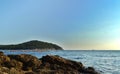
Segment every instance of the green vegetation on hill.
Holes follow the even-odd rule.
[[[45,42],[34,40],[32,41],[31,41],[19,44],[13,45],[0,45],[0,49],[4,49],[2,50],[7,49],[15,49],[13,50],[22,49],[52,49],[59,50],[63,49],[59,46],[55,44]]]

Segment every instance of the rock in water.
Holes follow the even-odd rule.
[[[4,55],[4,53],[2,52],[0,52],[0,74],[98,74],[100,73],[96,72],[94,68],[92,67],[85,68],[83,64],[81,62],[77,62],[63,58],[59,56],[55,55],[48,55],[41,57],[43,58],[38,59],[37,57],[30,55],[26,54],[16,55]]]
[[[59,56],[47,55],[48,56],[44,56],[40,59],[42,62],[40,70],[41,69],[46,69],[49,71],[45,71],[47,74],[48,72],[48,74],[53,72],[55,74],[98,74],[98,71],[97,73],[93,67],[91,67],[85,68],[83,64],[80,62],[76,62],[71,60],[65,59]]]

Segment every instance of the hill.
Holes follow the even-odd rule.
[[[62,47],[58,46],[58,45],[46,42],[44,42],[36,40],[32,40],[32,41],[25,42],[20,44],[8,45],[0,45],[0,49],[4,50],[6,49],[10,50],[9,49],[19,50],[18,49],[20,50],[21,48],[22,50],[25,49],[49,49],[53,50],[51,49],[58,50],[62,50]]]

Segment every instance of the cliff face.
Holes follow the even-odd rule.
[[[63,48],[55,44],[45,42],[34,40],[32,41],[31,41],[19,44],[13,45],[0,45],[0,49],[16,49],[14,50],[21,49],[51,49],[58,50],[62,50]]]
[[[37,57],[30,55],[26,54],[16,55],[4,55],[4,53],[2,52],[0,52],[0,74],[99,74],[98,71],[97,73],[93,67],[87,67],[89,68],[84,67],[84,65],[80,62],[76,62],[71,60],[65,59],[59,56],[55,55],[54,56],[52,55],[48,55],[41,57],[43,58],[38,59]]]

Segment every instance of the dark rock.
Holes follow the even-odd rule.
[[[13,59],[9,61],[4,63],[6,67],[10,68],[14,68],[13,67],[17,69],[21,69],[23,65],[23,63],[19,61]]]
[[[8,57],[11,57],[9,58],[14,59],[23,63],[23,68],[21,69],[26,70],[33,70],[37,68],[41,65],[41,61],[37,58],[34,56],[26,54],[22,54],[20,55],[8,55]]]
[[[35,74],[37,73],[31,72],[27,72],[24,74]]]
[[[16,55],[9,55],[7,56],[3,54],[5,53],[0,52],[0,73],[2,74],[6,73],[11,74],[98,74],[100,73],[96,72],[94,68],[92,67],[85,68],[83,64],[81,62],[77,62],[70,60],[66,59],[56,55],[57,56],[50,55],[44,56],[40,59],[37,58],[37,57],[30,55],[26,54]]]
[[[1,50],[0,52],[0,56],[3,56],[4,54]]]
[[[85,73],[96,74],[97,74],[97,73],[93,67],[89,67],[85,69]]]
[[[12,74],[24,74],[24,72],[20,70],[14,69],[16,68],[11,68],[9,72],[7,73]]]
[[[2,72],[9,73],[7,72],[9,72],[9,68],[5,67],[1,67],[0,70]],[[1,73],[0,72],[0,74],[1,74]],[[3,74],[4,73],[2,73],[2,74]]]
[[[82,63],[69,60],[63,58],[58,56],[47,55],[47,56],[42,57],[41,59],[43,64],[47,64],[46,63],[48,64],[49,62],[51,69],[55,69],[55,70],[59,68],[65,70],[74,70],[72,69],[77,70],[85,68],[84,67]]]
[[[91,67],[85,68],[81,62],[76,62],[71,60],[65,59],[61,57],[57,56],[47,55],[48,56],[44,56],[40,59],[42,62],[41,68],[44,69],[51,70],[55,70],[53,71],[58,72],[58,74],[81,74],[79,73],[86,74],[99,74],[94,70],[95,69]]]
[[[9,57],[4,55],[0,55],[0,66],[5,66],[6,61],[7,62],[10,62],[10,58]]]

